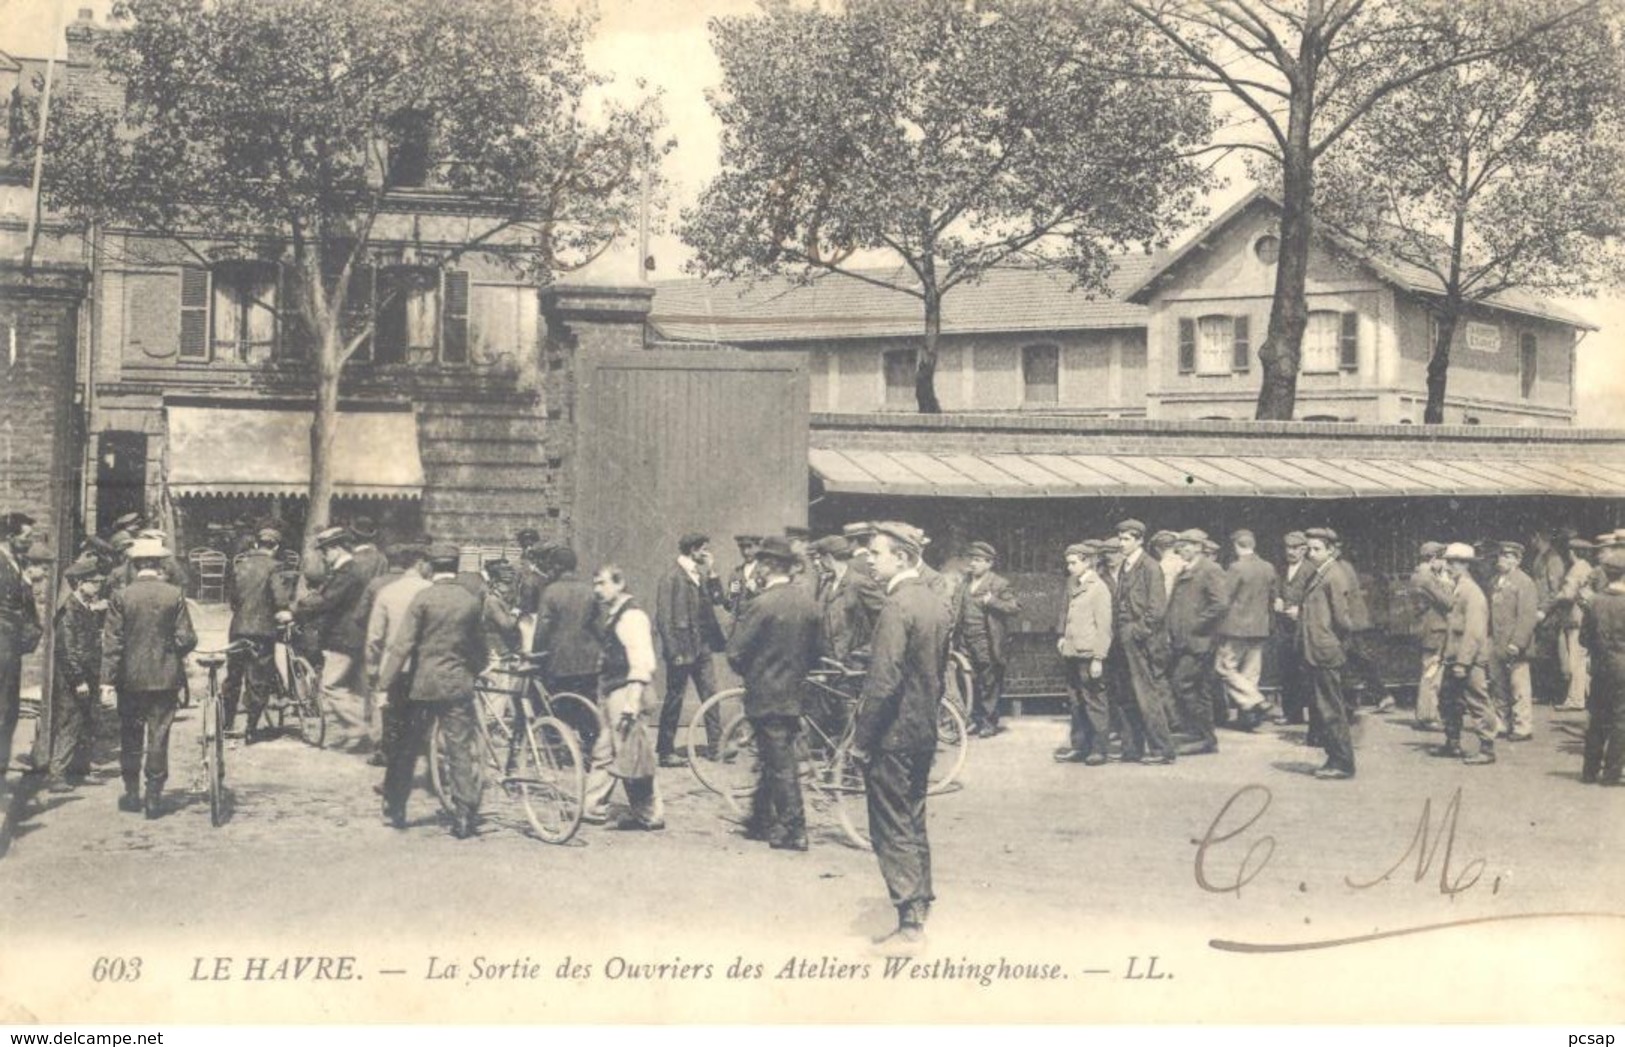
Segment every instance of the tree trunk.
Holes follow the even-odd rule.
[[[307,549],[315,534],[328,525],[334,486],[333,454],[336,438],[342,353],[344,336],[337,323],[324,326],[317,364],[317,385],[315,407],[310,428],[311,472],[305,537]]]
[[[915,383],[916,404],[920,413],[934,414],[942,412],[934,385],[941,329],[941,296],[935,287],[933,281],[927,280],[924,289],[924,339],[918,354]]]
[[[1428,365],[1426,383],[1427,397],[1422,424],[1442,424],[1444,420],[1444,410],[1451,348],[1454,332],[1458,325],[1461,312],[1461,301],[1447,299],[1439,315],[1436,339]]]

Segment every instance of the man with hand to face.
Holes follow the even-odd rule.
[[[874,629],[870,666],[856,707],[852,759],[865,770],[869,828],[880,869],[898,916],[898,928],[875,942],[886,955],[911,955],[923,947],[924,927],[933,898],[930,849],[926,831],[926,801],[929,773],[937,739],[937,706],[943,690],[943,674],[952,623],[946,604],[920,578],[919,565],[925,538],[919,529],[903,523],[880,523],[871,544],[872,571],[887,593]]]

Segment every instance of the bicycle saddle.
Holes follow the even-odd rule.
[[[226,664],[228,658],[223,654],[207,654],[205,655],[196,655],[195,659],[198,665],[204,668],[217,668]]]

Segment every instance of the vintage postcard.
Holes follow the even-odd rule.
[[[1620,369],[1625,96],[1618,6],[1220,0],[287,0],[0,0],[0,802],[0,1023],[1555,1024],[1589,1032],[1625,1014],[1625,370]]]

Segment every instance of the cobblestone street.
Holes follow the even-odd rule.
[[[1346,784],[1310,780],[1319,755],[1301,746],[1301,728],[1222,733],[1219,755],[1182,759],[1173,767],[1055,765],[1048,755],[1065,730],[1059,717],[1024,717],[998,738],[974,742],[960,789],[931,800],[936,893],[928,956],[1061,962],[1070,969],[1107,971],[1088,1000],[1053,989],[1030,1002],[1006,988],[963,997],[944,985],[911,988],[898,1013],[1012,1015],[1011,1007],[1087,1020],[1202,1020],[1205,994],[1186,992],[1164,1003],[1138,978],[1148,957],[1207,995],[1247,986],[1245,1000],[1216,996],[1218,1012],[1264,1022],[1304,1015],[1353,1023],[1406,1014],[1466,1020],[1620,1014],[1625,919],[1546,918],[1480,924],[1323,951],[1252,956],[1213,948],[1208,942],[1300,943],[1521,914],[1620,912],[1623,792],[1577,784],[1582,716],[1542,711],[1534,742],[1507,747],[1498,766],[1471,769],[1424,755],[1438,736],[1414,730],[1404,713],[1364,716],[1357,732],[1361,774]],[[606,958],[708,961],[721,971],[740,956],[775,967],[791,956],[862,959],[866,936],[886,930],[891,916],[872,855],[846,845],[828,813],[811,810],[813,850],[789,855],[744,841],[687,769],[662,770],[669,829],[633,835],[588,826],[566,847],[544,845],[498,803],[475,842],[450,838],[428,793],[415,793],[406,832],[381,825],[374,788],[381,774],[358,757],[313,749],[291,736],[226,752],[234,809],[227,825],[212,830],[197,768],[197,706],[182,712],[172,742],[171,815],[152,822],[118,812],[106,709],[96,782],[68,796],[40,792],[27,805],[1,869],[0,977],[9,1005],[31,1011],[32,970],[88,971],[96,956],[146,955],[148,983],[120,991],[84,983],[110,1015],[130,993],[181,989],[198,955],[351,953],[367,972],[398,970],[418,985],[436,956],[441,964],[515,952],[553,969],[567,959],[602,969]],[[451,997],[429,982],[419,1003],[465,1017],[542,1019],[554,1004],[577,1016],[616,1016],[616,995],[590,979],[577,997],[481,995],[478,982]],[[779,998],[740,996],[730,1007],[787,1007],[786,1017],[844,1006],[821,981]],[[280,989],[244,996],[240,985],[185,1005],[266,1007]],[[377,1002],[359,991],[320,997],[335,1014],[364,1013]],[[1410,851],[1425,804],[1429,809],[1428,858]],[[1443,963],[1453,972],[1451,993],[1430,976]],[[701,998],[660,998],[673,1015]],[[1330,982],[1294,971],[1337,970]]]

